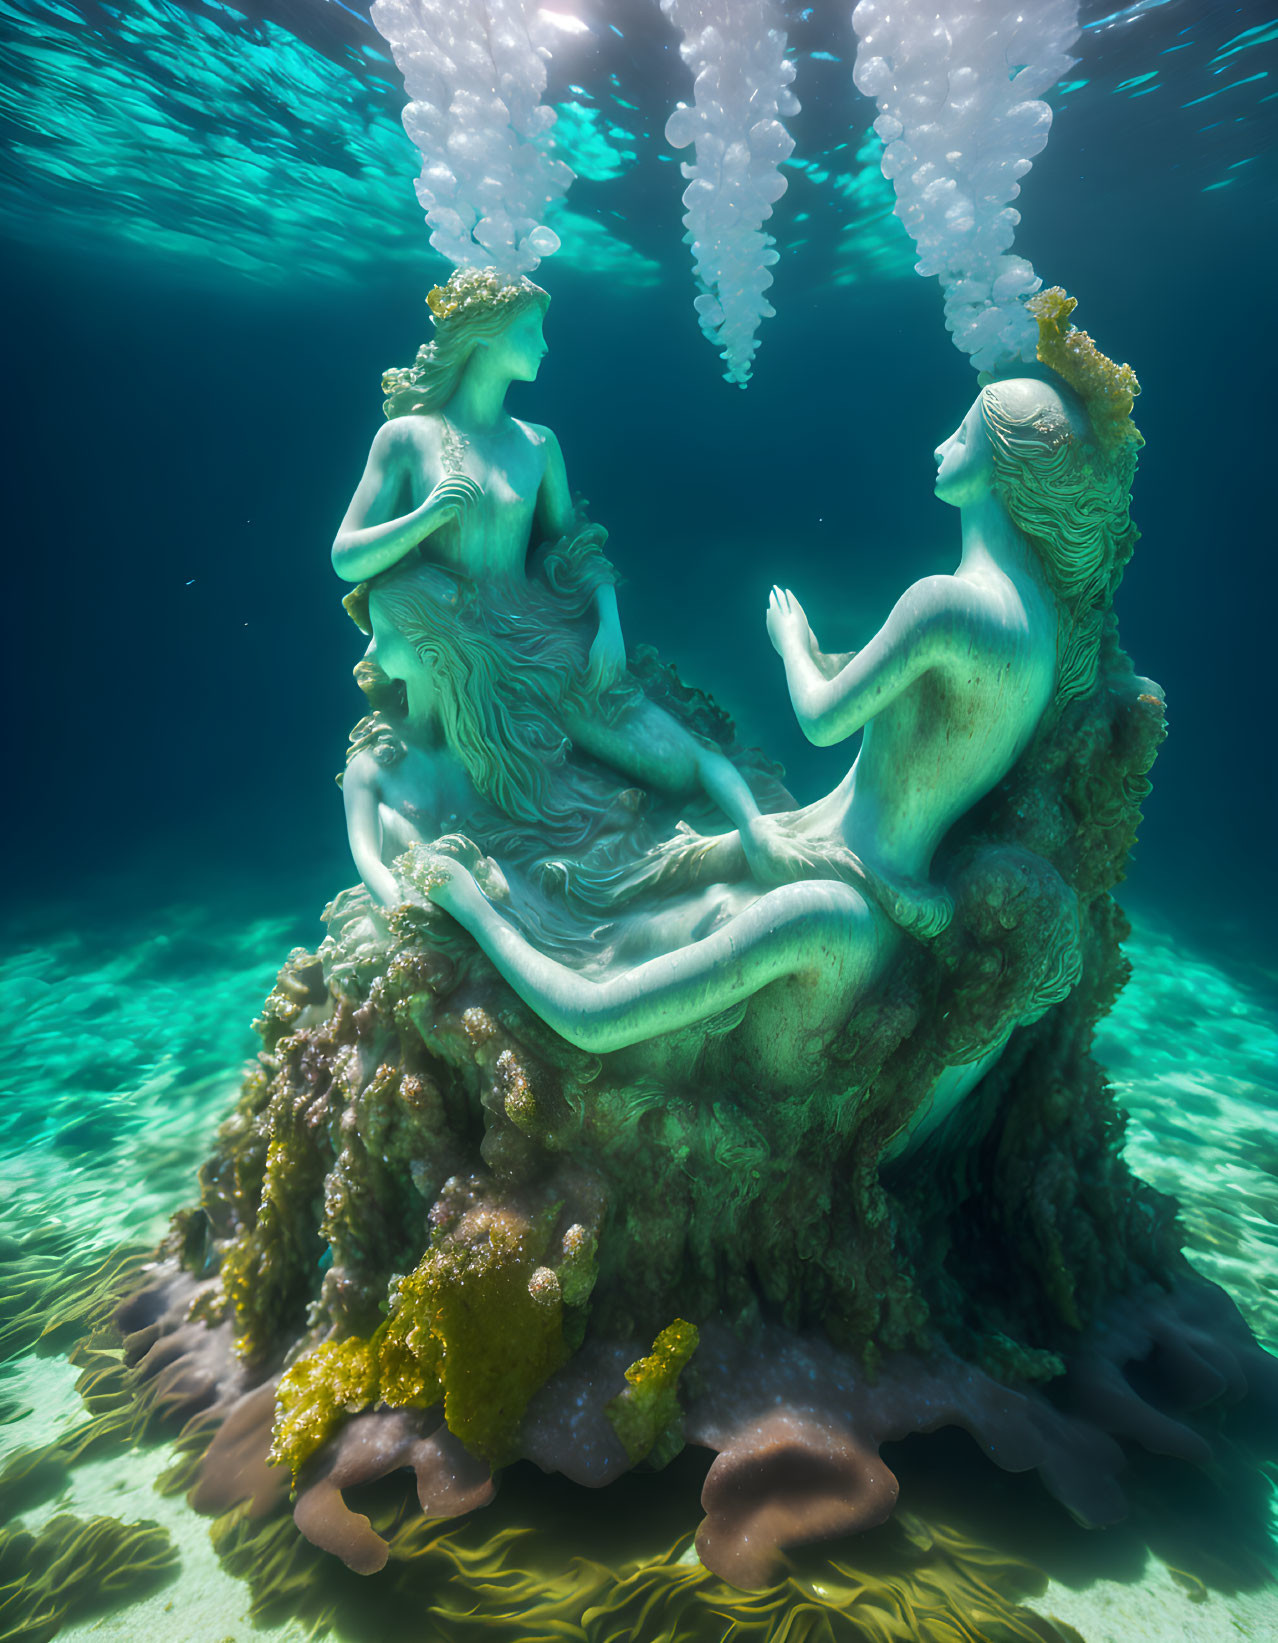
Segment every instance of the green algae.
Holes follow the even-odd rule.
[[[1046,1589],[1047,1577],[1029,1558],[997,1547],[941,1518],[909,1512],[832,1554],[799,1553],[782,1579],[762,1593],[737,1592],[701,1567],[692,1554],[691,1533],[674,1526],[695,1501],[695,1470],[678,1467],[645,1488],[630,1487],[618,1515],[601,1514],[589,1493],[539,1490],[535,1498],[525,1480],[514,1480],[483,1516],[454,1523],[425,1520],[406,1497],[385,1492],[365,1502],[373,1525],[391,1546],[390,1560],[378,1579],[378,1634],[412,1637],[420,1643],[515,1643],[555,1639],[586,1643],[695,1643],[727,1637],[749,1643],[1078,1643],[1080,1634],[1027,1606]],[[224,1564],[253,1585],[253,1618],[261,1625],[294,1614],[343,1636],[367,1607],[366,1584],[295,1536],[282,1515],[263,1523],[240,1511],[219,1520],[213,1532]]]
[[[605,1412],[633,1464],[645,1459],[658,1470],[668,1464],[684,1445],[680,1429],[682,1411],[676,1394],[681,1373],[699,1345],[698,1328],[678,1318],[657,1336],[651,1354],[633,1363],[625,1370],[626,1389],[606,1405]]]
[[[0,1637],[7,1643],[43,1643],[55,1637],[70,1614],[118,1605],[121,1599],[132,1600],[169,1577],[176,1569],[177,1555],[167,1532],[150,1520],[127,1525],[105,1515],[86,1520],[62,1513],[49,1520],[36,1534],[20,1528],[0,1529]]]
[[[336,1432],[347,1414],[368,1408],[379,1396],[379,1381],[376,1343],[353,1338],[340,1343],[324,1342],[312,1348],[293,1364],[282,1379],[276,1396],[277,1415],[270,1462],[288,1464],[295,1479],[304,1461]]]
[[[48,1441],[4,1446],[0,1468],[0,1523],[7,1522],[62,1494],[76,1466],[90,1458],[137,1442],[156,1430],[155,1412],[138,1396],[134,1380],[122,1356],[115,1315],[120,1300],[137,1285],[152,1252],[124,1249],[85,1270],[73,1267],[27,1306],[24,1319],[31,1331],[36,1355],[24,1361],[33,1367],[41,1358],[58,1360],[73,1378],[75,1398],[68,1423]],[[25,1421],[18,1422],[17,1434],[24,1433]]]
[[[134,1276],[151,1252],[146,1248],[125,1246],[85,1260],[74,1236],[61,1227],[45,1226],[22,1241],[6,1239],[0,1246],[0,1363],[36,1348],[45,1353],[63,1349],[85,1332],[102,1299],[117,1294],[124,1279]]]
[[[515,1438],[530,1398],[569,1357],[563,1334],[563,1301],[558,1279],[550,1269],[538,1265],[547,1241],[510,1217],[494,1215],[487,1240],[472,1244],[457,1242],[428,1256],[421,1298],[433,1316],[433,1330],[439,1342],[445,1418],[449,1429],[474,1453],[498,1466],[513,1458]]]

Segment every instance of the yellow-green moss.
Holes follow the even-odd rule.
[[[1060,287],[1052,287],[1030,298],[1026,305],[1038,324],[1037,358],[1054,371],[1085,401],[1099,443],[1108,447],[1125,443],[1143,444],[1142,436],[1130,420],[1135,397],[1140,393],[1140,384],[1130,364],[1117,365],[1098,350],[1088,334],[1072,325],[1070,317],[1078,303]]]
[[[441,1399],[442,1387],[439,1376],[441,1345],[428,1316],[421,1315],[414,1287],[416,1272],[398,1283],[396,1287],[392,1315],[374,1334],[379,1391],[382,1402],[395,1407],[428,1407]]]
[[[492,1217],[486,1240],[452,1243],[428,1258],[426,1304],[433,1313],[433,1327],[441,1343],[441,1373],[446,1423],[471,1451],[497,1466],[511,1458],[517,1430],[530,1397],[568,1357],[563,1335],[563,1297],[556,1273],[538,1263],[547,1243],[546,1233],[517,1217],[498,1213]]]
[[[396,1286],[391,1315],[369,1338],[352,1337],[340,1342],[323,1342],[297,1359],[282,1378],[276,1397],[276,1419],[270,1459],[277,1463],[288,1463],[295,1479],[303,1463],[336,1433],[346,1416],[382,1403],[397,1407],[427,1407],[439,1401],[442,1390],[439,1374],[441,1344],[428,1319],[422,1317],[419,1275],[430,1259],[428,1255],[419,1268]]]
[[[657,1336],[651,1354],[631,1365],[624,1373],[629,1386],[606,1406],[606,1413],[633,1463],[645,1458],[657,1469],[667,1464],[683,1448],[680,1426],[682,1412],[676,1395],[680,1374],[700,1343],[697,1327],[678,1318]]]
[[[497,1467],[512,1458],[518,1427],[531,1396],[569,1356],[563,1330],[563,1296],[557,1273],[539,1263],[549,1241],[549,1216],[531,1220],[509,1211],[483,1212],[464,1231],[439,1234],[417,1267],[394,1285],[389,1316],[370,1337],[322,1343],[300,1357],[284,1375],[278,1391],[272,1460],[289,1464],[295,1478],[302,1464],[335,1433],[347,1415],[376,1405],[426,1407],[442,1400],[447,1427],[475,1454]]]
[[[283,1376],[276,1396],[276,1419],[270,1456],[271,1463],[287,1463],[295,1479],[303,1462],[334,1435],[346,1415],[366,1408],[377,1399],[378,1385],[376,1357],[372,1341],[352,1338],[340,1343],[323,1342],[299,1358]]]

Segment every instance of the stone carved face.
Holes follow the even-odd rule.
[[[541,362],[548,350],[543,331],[543,313],[536,304],[528,304],[498,335],[478,345],[486,354],[488,364],[514,381],[533,381],[537,377]]]
[[[994,481],[993,456],[981,412],[981,402],[978,398],[953,434],[937,448],[934,454],[938,464],[935,493],[940,500],[960,508],[970,505],[991,491]]]

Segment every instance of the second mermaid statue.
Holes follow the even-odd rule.
[[[779,882],[790,870],[783,834],[765,818],[741,770],[645,695],[628,673],[612,568],[602,551],[605,532],[584,522],[574,508],[559,443],[550,429],[511,417],[504,405],[510,383],[535,379],[546,350],[543,321],[550,297],[530,280],[461,268],[428,298],[437,334],[411,367],[385,374],[386,416],[333,546],[333,564],[340,577],[361,584],[346,606],[372,638],[361,681],[384,701],[388,683],[403,691],[395,733],[409,767],[389,782],[374,758],[363,758],[344,781],[352,846],[364,880],[381,902],[401,899],[388,863],[413,839],[438,834],[468,801],[481,801],[568,851],[580,850],[593,833],[599,789],[563,770],[570,753],[582,754],[642,787],[682,797],[700,788],[739,831],[748,866],[762,882]]]

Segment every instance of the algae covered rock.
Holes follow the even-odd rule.
[[[881,1444],[957,1424],[1008,1472],[1032,1471],[1082,1521],[1108,1523],[1124,1511],[1122,1437],[1195,1462],[1209,1451],[1184,1411],[1273,1383],[1272,1369],[1223,1293],[1194,1276],[1181,1254],[1174,1204],[1135,1178],[1123,1155],[1124,1122],[1091,1044],[1126,977],[1121,884],[1165,725],[1162,692],[1135,672],[1119,641],[1111,600],[1136,539],[1128,504],[1138,438],[1127,420],[1136,383],[1071,328],[1068,303],[1048,292],[1038,306],[1044,364],[1061,376],[990,383],[940,452],[936,494],[965,513],[963,565],[910,588],[871,645],[848,655],[821,652],[798,600],[777,588],[768,615],[800,724],[818,742],[868,730],[849,776],[827,797],[797,811],[710,701],[642,657],[587,723],[582,682],[565,683],[588,591],[604,573],[595,537],[549,547],[554,585],[487,594],[426,561],[370,596],[392,674],[361,663],[383,721],[357,727],[355,760],[388,758],[348,789],[365,886],[335,897],[319,951],[291,954],[258,1022],[262,1048],[161,1262],[121,1312],[127,1368],[145,1404],[182,1416],[202,1508],[269,1513],[292,1482],[296,1527],[361,1573],[385,1566],[392,1540],[345,1496],[406,1468],[426,1520],[462,1513],[492,1498],[493,1472],[524,1461],[593,1487],[675,1463],[686,1443],[712,1450],[699,1555],[729,1580],[772,1580],[787,1546],[880,1522],[897,1497]],[[746,816],[736,833],[653,832],[672,801],[616,785],[635,725],[703,771]],[[481,837],[423,837],[411,770],[444,771],[450,758]],[[538,747],[536,782],[514,780]],[[771,783],[771,815],[748,815]]]
[[[1163,731],[1162,710],[1110,638],[1101,687],[1069,705],[1004,784],[947,840],[943,861],[955,914],[941,936],[921,942],[830,1048],[823,1072],[801,1099],[777,1100],[734,1051],[733,1031],[687,1038],[648,1073],[633,1051],[598,1058],[567,1046],[521,1004],[443,913],[424,906],[383,914],[363,892],[345,892],[328,910],[329,936],[317,955],[294,954],[261,1017],[262,1053],[203,1173],[201,1206],[178,1222],[172,1249],[196,1286],[183,1304],[197,1332],[224,1319],[236,1333],[241,1370],[226,1403],[278,1379],[260,1440],[306,1498],[344,1447],[343,1475],[376,1475],[379,1454],[428,1469],[432,1431],[460,1442],[483,1471],[535,1450],[539,1462],[606,1481],[636,1463],[663,1465],[690,1435],[730,1449],[732,1358],[721,1338],[709,1358],[696,1348],[708,1325],[770,1356],[777,1374],[767,1398],[793,1398],[814,1373],[782,1343],[812,1335],[833,1344],[849,1403],[866,1376],[923,1388],[911,1364],[939,1351],[957,1374],[1025,1396],[1067,1374],[1070,1355],[1123,1295],[1184,1281],[1172,1209],[1133,1178],[1121,1159],[1122,1123],[1089,1049],[1094,1023],[1122,985],[1121,920],[1109,895],[1130,850],[1143,778]],[[960,1108],[939,1124],[917,1125],[919,1100],[945,1065],[980,1058],[1005,1039],[1004,1048]],[[908,1429],[941,1394],[932,1382],[917,1405],[905,1391],[888,1422]],[[1069,1439],[1041,1415],[1041,1460]],[[872,1453],[884,1430],[875,1415],[854,1452]],[[319,1529],[323,1543],[346,1547],[342,1532]]]

